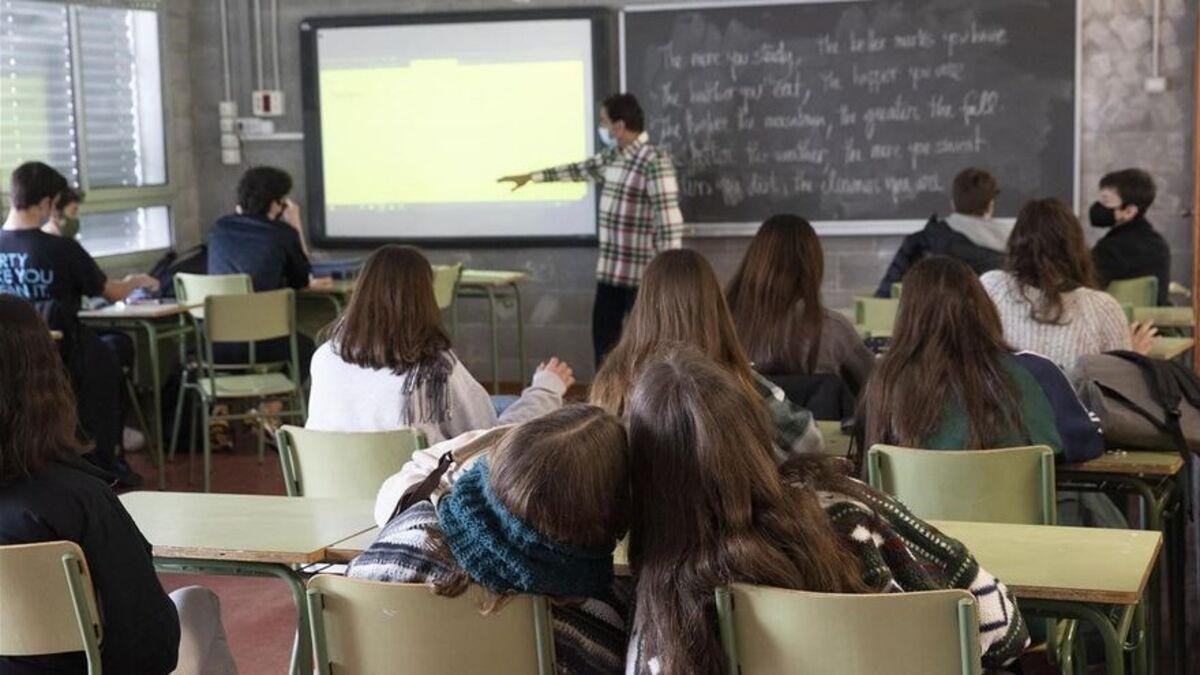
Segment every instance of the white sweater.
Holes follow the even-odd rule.
[[[389,369],[364,368],[344,361],[327,341],[316,352],[312,360],[310,400],[306,428],[324,431],[355,432],[384,431],[410,426],[423,430],[430,445],[472,430],[490,428],[502,423],[515,423],[538,417],[561,407],[566,386],[557,375],[543,370],[535,374],[531,386],[525,389],[519,399],[497,417],[488,393],[473,377],[457,357],[447,383],[448,414],[442,424],[409,420],[409,401],[404,388],[408,375],[396,375]],[[425,399],[424,391],[413,392],[419,406]]]
[[[1025,288],[1026,301],[1013,276],[1006,271],[989,271],[981,276],[981,282],[999,312],[1006,341],[1015,349],[1035,352],[1049,358],[1067,371],[1072,371],[1079,357],[1114,350],[1129,350],[1131,346],[1130,328],[1122,307],[1112,296],[1097,290],[1080,288],[1062,295],[1064,309],[1061,321],[1057,324],[1039,323],[1031,317],[1032,305],[1041,299],[1041,292],[1031,288]]]

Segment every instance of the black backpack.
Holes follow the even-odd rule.
[[[174,278],[175,273],[207,274],[207,247],[203,243],[180,253],[173,250],[168,251],[152,268],[149,274],[160,282],[160,289],[157,297],[175,299]]]

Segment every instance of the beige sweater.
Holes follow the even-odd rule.
[[[1032,306],[1041,298],[1041,291],[1027,287],[1023,295],[1014,277],[1009,272],[993,271],[981,275],[981,282],[997,308],[1003,326],[1005,338],[1013,348],[1043,355],[1070,372],[1079,357],[1114,350],[1127,350],[1131,348],[1130,329],[1123,309],[1114,298],[1103,292],[1086,288],[1081,288],[1063,295],[1064,311],[1062,319],[1058,324],[1039,323],[1031,317]]]

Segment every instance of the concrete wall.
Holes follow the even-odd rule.
[[[1086,205],[1101,174],[1109,170],[1137,164],[1151,171],[1159,180],[1160,194],[1150,216],[1174,246],[1174,278],[1191,285],[1191,225],[1187,213],[1192,197],[1192,50],[1195,44],[1195,4],[1184,0],[1164,0],[1162,64],[1172,86],[1166,94],[1145,95],[1141,83],[1150,70],[1151,0],[1083,0],[1083,50],[1082,201]],[[555,353],[569,360],[586,379],[591,372],[590,317],[595,250],[518,248],[501,250],[432,250],[433,261],[464,260],[469,266],[529,269],[538,280],[524,287],[528,353],[538,360]],[[234,187],[242,167],[224,167],[219,162],[216,104],[221,95],[218,2],[207,0],[190,2],[188,31],[181,31],[181,21],[168,21],[169,45],[190,55],[190,88],[170,78],[172,102],[192,109],[194,176],[196,180],[195,210],[181,209],[178,231],[182,243],[198,241],[209,222],[232,207]],[[596,5],[596,1],[482,0],[281,0],[282,86],[288,96],[288,114],[277,122],[278,130],[301,130],[298,23],[303,17],[359,13],[486,10]],[[855,293],[873,288],[900,241],[898,237],[842,237],[826,239],[826,302],[834,306],[847,306]],[[231,0],[235,94],[245,111],[255,72],[249,1]],[[463,308],[458,350],[477,375],[489,374],[486,315],[481,308]],[[303,148],[299,142],[247,143],[243,151],[246,165],[264,163],[287,168],[303,186]],[[687,244],[707,254],[723,279],[731,274],[744,249],[745,239],[690,239]],[[506,380],[516,377],[515,342],[511,329],[512,307],[502,309]],[[168,2],[174,16],[182,3]],[[176,143],[175,152],[185,151],[185,143]]]

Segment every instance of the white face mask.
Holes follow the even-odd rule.
[[[601,142],[605,147],[610,148],[616,145],[616,140],[608,127],[600,126],[598,128],[598,134]]]

